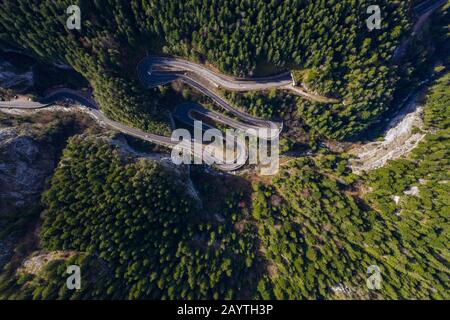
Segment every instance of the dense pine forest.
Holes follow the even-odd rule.
[[[393,63],[395,49],[408,35],[414,20],[409,1],[378,1],[383,13],[382,29],[369,31],[365,22],[370,1],[244,0],[170,0],[128,1],[114,0],[44,1],[4,0],[0,9],[0,48],[17,50],[45,64],[69,65],[92,86],[95,100],[108,117],[155,133],[169,134],[169,114],[173,101],[194,97],[186,87],[180,96],[170,87],[147,90],[138,82],[135,66],[147,54],[178,56],[202,63],[234,76],[262,76],[293,69],[307,90],[341,100],[338,104],[316,103],[283,91],[253,92],[221,92],[228,100],[250,114],[269,119],[282,119],[287,127],[282,147],[288,149],[293,142],[302,142],[309,151],[283,158],[279,174],[269,178],[244,173],[233,176],[199,166],[178,166],[153,160],[144,143],[141,154],[122,148],[114,134],[102,130],[86,132],[87,122],[81,125],[67,116],[40,124],[39,142],[55,145],[55,166],[40,200],[30,213],[0,212],[0,242],[14,235],[17,242],[12,259],[0,270],[0,299],[450,299],[449,259],[450,174],[450,80],[448,52],[448,4],[427,27],[430,39],[414,39],[405,62]],[[417,84],[431,64],[431,55],[439,62],[424,99],[424,117],[423,139],[409,155],[359,176],[351,172],[348,153],[329,150],[318,138],[346,140],[362,133],[383,117],[393,116],[394,103]],[[74,2],[81,6],[82,30],[66,30],[66,8]],[[68,290],[66,266],[75,264],[82,269],[82,290]],[[367,268],[373,264],[381,268],[382,286],[380,290],[367,290]],[[43,252],[54,258],[34,269],[24,264]],[[1,116],[0,128],[18,125],[18,116]],[[23,245],[32,234],[38,239],[29,251]],[[41,123],[38,115],[20,121]]]
[[[0,279],[0,293],[3,298],[53,299],[58,298],[163,298],[172,299],[193,298],[338,299],[342,298],[437,299],[449,298],[448,242],[449,208],[449,133],[448,122],[450,94],[448,73],[435,82],[427,96],[425,111],[426,137],[407,159],[393,161],[363,177],[351,173],[347,166],[348,156],[321,149],[316,155],[297,158],[284,165],[281,172],[269,182],[254,182],[251,207],[247,207],[244,194],[232,192],[216,203],[215,214],[208,213],[187,190],[187,175],[149,160],[138,160],[122,154],[99,136],[75,136],[70,141],[43,197],[44,213],[41,234],[43,248],[49,251],[62,250],[73,253],[66,259],[57,259],[49,263],[37,274],[26,273],[13,264],[6,266]],[[66,266],[77,263],[83,268],[84,290],[68,291],[64,281]],[[383,278],[382,289],[369,291],[365,285],[366,270],[369,265],[379,265]],[[205,205],[220,185],[213,180],[200,191]]]
[[[44,194],[43,203],[47,207],[41,233],[42,246],[49,251],[62,250],[79,252],[75,258],[88,273],[84,275],[87,285],[84,290],[74,292],[66,289],[65,283],[57,281],[65,272],[64,264],[56,262],[46,267],[42,277],[31,279],[28,273],[23,274],[16,284],[7,267],[2,280],[2,295],[9,293],[18,284],[32,282],[18,293],[11,293],[10,298],[54,299],[59,298],[109,298],[134,299],[141,298],[164,299],[235,298],[250,297],[253,274],[258,275],[254,234],[251,225],[246,225],[238,232],[233,225],[242,219],[242,210],[231,200],[224,205],[222,214],[227,221],[220,221],[202,211],[191,195],[187,194],[186,178],[173,169],[163,167],[155,162],[142,160],[136,162],[129,158],[121,158],[120,153],[99,137],[76,136],[70,140],[52,180],[50,189]],[[92,277],[99,278],[95,281],[88,280]]]
[[[137,81],[134,66],[145,54],[171,54],[210,64],[224,72],[241,76],[272,73],[291,69],[300,70],[306,75],[303,82],[310,91],[339,98],[343,103],[332,105],[300,101],[299,116],[323,135],[335,138],[345,138],[361,132],[390,106],[397,86],[398,75],[396,67],[389,62],[396,48],[411,26],[412,15],[407,1],[378,1],[384,16],[382,29],[369,31],[366,25],[368,1],[308,1],[304,0],[272,1],[213,0],[209,1],[128,1],[114,0],[78,1],[82,14],[81,30],[67,30],[65,23],[67,18],[66,9],[73,1],[15,1],[4,1],[0,10],[0,39],[3,46],[12,47],[49,62],[67,64],[88,79],[94,90],[95,98],[104,111],[111,117],[155,132],[164,133],[167,129],[166,107],[158,103],[159,95],[157,91],[149,92],[143,89]]]

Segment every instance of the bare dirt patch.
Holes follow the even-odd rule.
[[[36,252],[30,257],[24,260],[21,267],[18,269],[18,273],[25,273],[29,274],[38,275],[45,266],[50,262],[56,260],[64,260],[76,254],[76,252],[70,251],[53,251],[51,252]]]

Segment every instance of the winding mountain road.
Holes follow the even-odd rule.
[[[178,58],[154,56],[147,56],[140,61],[137,66],[137,70],[138,76],[142,83],[148,87],[154,87],[160,85],[166,84],[178,79],[186,82],[190,81],[189,86],[194,82],[199,86],[205,89],[209,86],[217,89],[222,88],[231,91],[257,91],[275,88],[283,90],[288,90],[295,94],[300,95],[310,100],[323,103],[340,103],[340,100],[326,97],[310,93],[298,87],[292,85],[292,78],[290,72],[285,72],[274,76],[253,78],[243,78],[233,77],[215,72],[202,65]],[[209,95],[206,91],[202,93]]]
[[[177,117],[186,123],[192,123],[196,120],[193,114],[194,111],[213,120],[243,131],[247,133],[254,134],[261,138],[269,140],[277,138],[283,127],[283,124],[253,117],[235,108],[219,95],[186,73],[162,71],[150,73],[147,69],[153,70],[155,59],[143,59],[137,68],[139,79],[148,88],[180,79],[190,86],[209,97],[218,105],[233,114],[244,122],[237,121],[220,113],[206,109],[197,104],[185,104],[177,108]],[[150,142],[171,148],[180,147],[180,142],[174,141],[169,137],[152,134],[126,125],[108,118],[101,112],[93,99],[71,89],[63,88],[53,91],[38,102],[26,101],[0,101],[0,108],[29,110],[46,108],[61,100],[68,99],[76,101],[87,108],[89,113],[98,121],[112,128],[124,133]],[[155,60],[168,66],[172,60],[177,63],[170,68],[181,69],[189,65],[190,71],[213,81],[216,81],[229,88],[234,88],[242,90],[257,90],[277,86],[282,86],[289,82],[288,74],[255,80],[234,80],[226,76],[219,76],[209,71],[204,67],[177,59],[159,58]],[[197,154],[199,149],[192,147],[195,157],[205,157],[205,149],[210,150],[206,154],[207,160],[214,162],[221,169],[227,171],[233,171],[243,166],[242,161],[237,161],[248,155],[244,144],[237,140],[235,159],[226,159],[220,162],[211,155],[221,154],[222,150],[211,150],[211,146],[201,144],[202,154]],[[199,142],[191,141],[195,144]],[[182,147],[188,148],[188,145]]]
[[[409,36],[396,48],[392,57],[392,63],[399,63],[406,53],[408,48],[413,40],[428,20],[432,15],[434,11],[438,9],[442,6],[447,3],[448,0],[426,0],[414,7],[413,10],[417,18],[412,28]]]
[[[194,121],[199,119],[195,117],[196,113],[200,115],[229,126],[249,135],[255,136],[261,139],[271,140],[276,139],[279,135],[279,128],[262,128],[262,127],[237,121],[218,112],[210,110],[196,103],[184,103],[176,107],[173,116],[180,121],[191,126],[194,126]],[[211,126],[204,124],[202,125],[208,129],[212,128]]]
[[[158,78],[148,79],[151,81],[145,81],[149,73],[160,71],[185,72],[191,72],[215,86],[217,88],[221,87],[222,88],[233,91],[246,91],[265,90],[273,88],[286,86],[293,82],[289,71],[275,76],[256,78],[248,78],[246,79],[233,77],[217,73],[201,65],[189,61],[176,58],[153,56],[148,56],[139,63],[137,68],[140,78],[144,79],[144,82],[151,86],[152,84],[152,80],[156,80]]]
[[[166,84],[176,80],[180,80],[209,97],[219,106],[233,114],[243,122],[235,120],[217,112],[209,110],[195,103],[184,104],[177,107],[174,115],[184,123],[192,124],[195,119],[195,113],[202,115],[216,121],[246,132],[255,132],[249,129],[255,129],[258,135],[261,129],[268,129],[270,133],[267,139],[275,139],[282,130],[283,124],[253,117],[235,108],[211,88],[222,88],[233,91],[267,90],[273,88],[288,90],[314,101],[329,103],[339,103],[339,100],[320,96],[312,94],[292,85],[292,79],[289,72],[269,77],[243,79],[220,74],[207,68],[202,65],[176,58],[153,56],[147,56],[138,63],[136,70],[141,83],[148,88]],[[169,137],[157,135],[140,130],[109,119],[100,111],[93,99],[73,90],[63,88],[54,91],[38,102],[26,101],[0,101],[0,109],[23,109],[27,110],[47,108],[59,100],[66,99],[74,100],[86,107],[88,112],[100,122],[110,127],[126,134],[157,144],[172,148],[180,144]],[[414,30],[435,10],[444,4],[446,0],[428,0],[416,6],[414,10],[419,19]],[[230,171],[240,168],[243,164],[230,162],[217,165],[223,170]],[[238,142],[238,154],[237,158],[247,156],[246,147]],[[202,150],[209,147],[202,144]]]
[[[422,16],[427,13],[435,10],[445,4],[448,0],[427,0],[419,4],[414,7],[414,12],[418,17]]]

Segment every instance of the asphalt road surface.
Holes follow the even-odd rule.
[[[142,84],[148,88],[166,84],[178,79],[211,98],[213,102],[234,115],[243,122],[227,117],[220,113],[206,109],[196,103],[186,104],[178,107],[175,115],[185,123],[192,124],[195,119],[192,113],[196,112],[215,121],[246,132],[256,132],[258,137],[270,140],[278,137],[283,128],[283,124],[254,117],[243,112],[234,107],[209,87],[238,91],[265,90],[272,88],[288,89],[314,99],[331,100],[323,97],[317,97],[291,85],[292,80],[289,72],[269,77],[241,79],[220,74],[210,70],[203,66],[182,59],[150,56],[141,60],[137,67],[137,74]],[[88,108],[91,115],[104,124],[119,131],[144,140],[171,148],[175,147],[179,142],[173,142],[170,138],[149,133],[140,130],[109,119],[99,110],[94,100],[78,92],[65,88],[54,91],[38,102],[10,101],[0,103],[0,108],[37,109],[47,107],[58,101],[65,99],[73,100]],[[217,165],[220,169],[230,171],[240,168],[242,163],[231,163],[236,159],[247,155],[246,147],[238,142],[236,158]],[[201,148],[209,148],[206,144]]]
[[[137,67],[140,79],[148,86],[154,86],[155,82],[159,82],[170,81],[170,75],[165,75],[168,79],[164,79],[164,75],[160,75],[156,77],[151,73],[158,73],[158,71],[191,72],[206,80],[216,87],[219,87],[233,91],[244,91],[265,90],[276,87],[282,87],[292,83],[290,72],[286,72],[282,74],[270,77],[258,78],[251,78],[245,79],[232,77],[216,73],[201,65],[184,60],[175,58],[154,56],[150,56],[143,59]]]
[[[418,16],[419,17],[430,11],[432,11],[436,9],[445,4],[448,0],[427,0],[414,7],[414,11],[417,17]]]
[[[183,145],[176,141],[172,141],[171,137],[162,136],[146,132],[142,130],[128,126],[122,123],[107,118],[98,108],[94,100],[76,91],[70,89],[62,88],[51,93],[38,102],[26,101],[0,101],[0,109],[19,109],[26,110],[41,109],[51,107],[55,102],[66,100],[71,100],[79,102],[82,106],[86,107],[87,111],[99,122],[111,128],[143,140],[170,148],[178,147],[186,150],[190,149],[194,156],[207,161],[214,162],[218,168],[224,171],[235,171],[245,164],[242,159],[247,159],[247,152],[245,146],[237,141],[235,159],[225,159],[225,161],[220,161],[214,156],[221,153],[220,149],[215,153],[211,146],[205,145],[195,141],[183,141]],[[193,147],[197,143],[198,147]],[[206,148],[209,152],[205,153]]]
[[[178,58],[154,56],[148,56],[141,60],[137,67],[138,76],[141,82],[148,88],[169,83],[177,79],[185,80],[189,78],[190,80],[195,82],[200,86],[206,89],[207,86],[226,89],[232,91],[253,91],[266,90],[274,88],[285,90],[290,90],[292,93],[300,95],[310,100],[323,103],[341,103],[338,99],[331,98],[309,93],[299,87],[292,85],[292,78],[290,72],[286,72],[281,74],[267,77],[249,78],[241,78],[233,77],[218,73],[209,69],[202,65]]]
[[[327,103],[339,103],[339,100],[320,96],[305,92],[300,88],[292,86],[292,79],[289,72],[269,77],[253,78],[246,79],[227,76],[213,71],[201,65],[181,59],[155,56],[148,56],[140,61],[137,67],[137,73],[140,80],[145,87],[150,88],[169,83],[178,79],[211,98],[215,103],[245,122],[240,122],[225,116],[217,112],[209,110],[195,103],[184,104],[177,107],[174,115],[181,121],[187,124],[192,124],[195,119],[194,113],[196,112],[213,120],[241,130],[258,129],[270,129],[269,140],[277,137],[283,128],[283,124],[253,117],[235,108],[219,95],[207,87],[222,88],[233,91],[243,91],[264,90],[275,88],[290,90],[311,100]],[[154,143],[171,148],[175,147],[179,142],[174,142],[168,137],[157,135],[140,130],[109,119],[99,110],[94,100],[74,90],[63,88],[54,91],[38,102],[28,101],[0,101],[0,109],[22,109],[26,110],[47,108],[58,101],[66,99],[77,101],[88,109],[91,115],[100,122],[123,133]],[[427,0],[414,7],[415,14],[420,17],[438,8],[447,2],[447,0]],[[233,163],[236,159],[247,155],[245,146],[238,143],[237,148],[237,158],[216,166],[223,170],[232,171],[242,167],[243,163]],[[202,144],[202,150],[209,147]]]

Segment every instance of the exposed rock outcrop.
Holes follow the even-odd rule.
[[[18,91],[22,91],[34,85],[34,81],[33,72],[32,70],[28,70],[24,72],[20,71],[11,64],[9,62],[0,60],[0,87],[5,88],[14,88]]]
[[[39,142],[32,130],[15,127],[9,127],[5,128],[0,128],[0,230],[2,233],[9,230],[12,221],[20,220],[19,215],[25,216],[32,210],[38,208],[41,194],[44,188],[46,180],[52,173],[55,165],[54,158],[54,150],[47,144]],[[17,244],[17,238],[7,232],[5,237],[0,238],[0,270],[10,260],[14,253],[14,249]]]
[[[420,104],[419,99],[421,96],[421,91],[411,98],[401,112],[391,120],[382,140],[368,143],[357,146],[349,152],[359,158],[351,162],[352,169],[355,173],[360,174],[365,171],[373,170],[381,167],[385,165],[387,161],[397,159],[405,156],[420,143],[425,136],[423,129],[423,123],[422,116],[423,108]]]
[[[24,208],[37,202],[43,189],[46,180],[51,174],[55,165],[54,160],[54,155],[52,150],[34,138],[32,132],[26,130],[20,131],[19,129],[9,127],[0,129],[0,216],[8,212],[13,206],[17,209]]]

